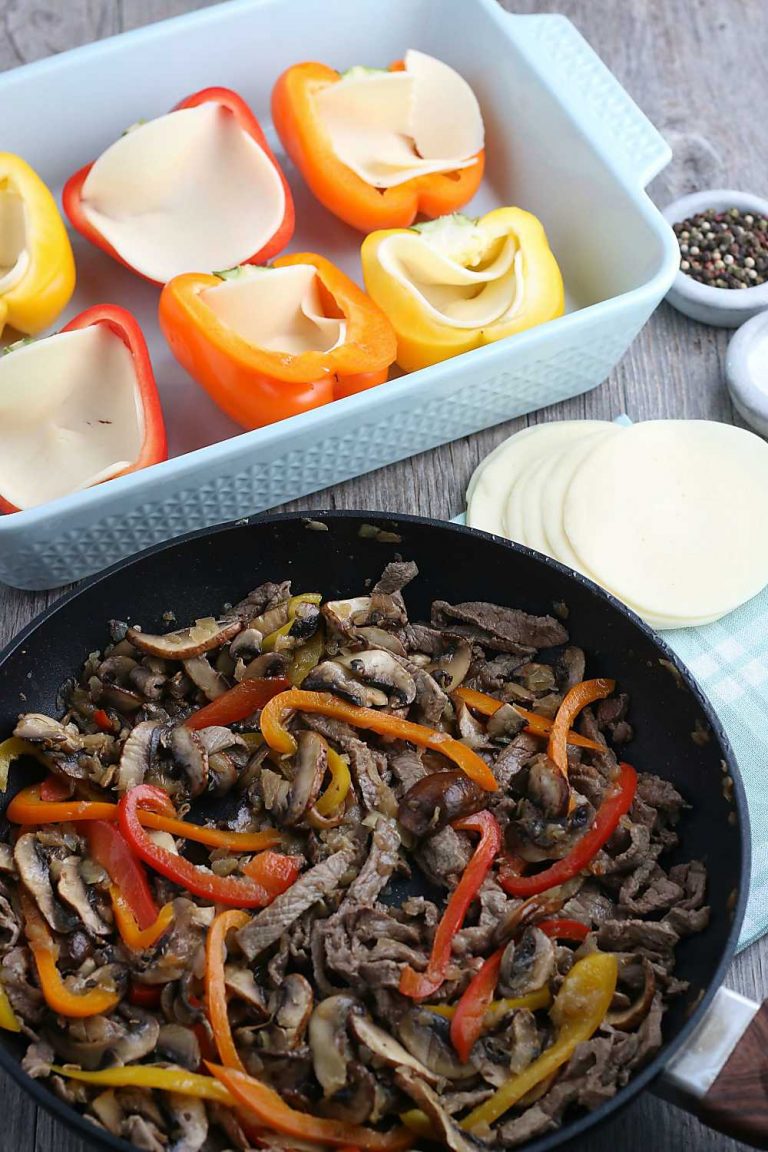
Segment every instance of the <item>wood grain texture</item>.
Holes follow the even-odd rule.
[[[702,1114],[712,1127],[742,1136],[752,1147],[768,1149],[768,1065],[765,1060],[768,1047],[768,1004],[763,1003],[703,1101]]]
[[[659,203],[700,187],[735,187],[758,192],[765,187],[765,109],[768,104],[768,70],[765,66],[765,45],[768,41],[768,3],[761,0],[541,0],[505,0],[515,12],[562,12],[568,15],[674,147],[675,159],[649,190]],[[464,489],[474,467],[492,447],[525,423],[560,418],[612,418],[624,410],[634,419],[677,416],[734,419],[721,376],[728,333],[696,324],[662,305],[607,381],[592,393],[319,493],[287,507],[372,508],[450,517],[462,510]],[[0,69],[9,68],[109,34],[204,6],[199,0],[0,0]],[[646,1093],[612,1122],[584,1139],[567,1145],[574,1152],[686,1148],[707,1152],[733,1152],[741,1146]],[[0,1147],[20,1152],[86,1152],[87,1146],[45,1115],[37,1115],[25,1096],[8,1080],[0,1081],[0,1103],[5,1125]],[[0,588],[0,644],[4,642],[61,593],[31,594]],[[768,989],[768,939],[752,947],[733,964],[727,983],[745,994],[761,1000]]]

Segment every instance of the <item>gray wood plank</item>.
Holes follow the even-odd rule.
[[[584,0],[506,0],[505,6],[518,12],[562,12],[570,17],[674,147],[675,161],[650,189],[659,204],[696,187],[732,186],[759,191],[765,180],[764,112],[768,99],[768,75],[763,58],[768,31],[768,5],[761,0]],[[678,416],[733,420],[733,415],[721,377],[727,334],[692,323],[663,304],[607,381],[591,394],[530,416],[531,422],[566,417],[611,418],[623,410],[635,419]],[[484,454],[526,421],[520,419],[330,489],[285,507],[362,507],[449,517],[461,511],[466,481]],[[0,70],[113,33],[204,6],[204,0],[0,0]],[[707,1152],[730,1152],[742,1146],[713,1133],[647,1093],[599,1132],[569,1146],[582,1152],[612,1152],[616,1149],[687,1147]],[[42,1113],[35,1124],[35,1109],[10,1081],[0,1080],[0,1106],[7,1121],[0,1147],[29,1152],[84,1152],[87,1146]],[[0,644],[4,642],[60,593],[27,594],[0,587]],[[735,961],[727,983],[748,995],[762,999],[768,986],[768,939],[755,945]]]

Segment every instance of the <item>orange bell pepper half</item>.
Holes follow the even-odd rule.
[[[368,296],[338,268],[321,255],[304,253],[281,257],[266,269],[241,268],[217,275],[193,272],[175,277],[165,285],[160,298],[159,323],[176,359],[231,418],[247,429],[261,427],[385,382],[396,355],[396,337],[388,320]],[[275,269],[310,265],[315,271],[320,300],[326,319],[344,322],[339,341],[327,351],[310,350],[295,352],[260,346],[221,318],[206,299],[207,293],[228,281],[240,281],[245,289],[251,277],[269,277]]]
[[[295,211],[290,187],[257,119],[243,99],[234,91],[221,87],[210,87],[186,97],[170,111],[175,112],[213,103],[230,113],[242,131],[253,140],[275,170],[282,185],[284,197],[283,217],[277,229],[258,251],[242,256],[242,263],[261,263],[270,259],[285,248],[290,241],[295,227]],[[86,180],[96,161],[86,165],[71,176],[64,187],[62,195],[63,207],[73,227],[92,243],[123,265],[152,282],[161,283],[133,266],[110,242],[89,219],[83,208],[83,191]]]
[[[322,63],[308,62],[292,66],[279,77],[272,94],[272,116],[275,127],[287,153],[299,170],[316,198],[331,212],[354,228],[366,233],[381,229],[410,227],[418,215],[434,218],[456,212],[475,195],[481,182],[484,168],[484,149],[476,153],[474,165],[453,171],[423,174],[392,187],[378,188],[364,180],[336,156],[316,107],[315,97],[319,90],[340,80],[341,74]],[[403,63],[398,61],[390,65],[390,71],[402,71]]]

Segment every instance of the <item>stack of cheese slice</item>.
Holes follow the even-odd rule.
[[[471,480],[467,495],[467,524],[514,540],[552,557],[601,584],[658,630],[698,625],[716,620],[758,593],[768,582],[768,444],[751,432],[716,422],[669,420],[622,426],[600,421],[562,421],[528,428],[504,442],[481,463]]]

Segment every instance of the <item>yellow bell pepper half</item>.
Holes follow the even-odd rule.
[[[396,332],[398,343],[397,363],[406,371],[413,371],[519,332],[561,315],[564,309],[563,279],[540,220],[522,209],[505,206],[475,220],[458,213],[404,229],[380,230],[369,235],[362,244],[361,259],[367,292],[386,314]]]
[[[0,336],[6,323],[25,335],[35,335],[52,324],[70,301],[75,286],[75,263],[67,231],[52,194],[32,168],[21,157],[0,151]]]

